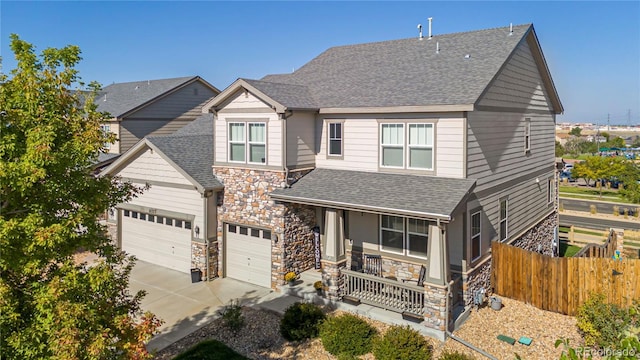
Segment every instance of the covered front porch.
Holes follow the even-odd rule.
[[[462,218],[454,219],[453,214],[459,213],[475,182],[464,179],[446,179],[434,177],[316,169],[301,179],[290,188],[274,191],[271,196],[276,201],[304,206],[316,212],[316,225],[313,230],[316,244],[316,257],[321,269],[326,297],[356,305],[360,304],[378,307],[401,314],[404,318],[441,331],[445,330],[450,311],[458,297],[458,291],[451,291],[452,282],[449,261],[449,237],[453,236],[457,242],[462,242]],[[462,244],[453,249],[462,252]]]

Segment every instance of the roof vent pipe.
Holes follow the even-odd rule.
[[[514,24],[510,23],[510,27],[509,36],[513,35],[513,25]]]
[[[439,42],[436,42],[436,54],[439,54],[440,51],[439,46]]]
[[[428,19],[429,23],[428,32],[428,38],[431,39],[432,37],[432,19],[434,18],[430,17]]]
[[[417,27],[419,31],[419,40],[422,40],[423,39],[422,26],[421,24],[418,24]]]

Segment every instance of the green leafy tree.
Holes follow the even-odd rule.
[[[627,161],[621,157],[590,156],[583,162],[575,163],[574,167],[572,171],[572,176],[578,178],[583,178],[588,185],[590,184],[590,180],[609,179],[612,177],[620,177],[624,172],[627,167]],[[602,195],[602,186],[600,189],[600,198]]]
[[[555,156],[557,157],[561,157],[565,154],[565,150],[564,148],[559,141],[555,141]]]
[[[144,345],[160,324],[152,314],[142,314],[140,307],[142,292],[132,295],[128,292],[129,274],[133,266],[133,259],[126,257],[112,245],[98,219],[109,208],[128,200],[139,191],[130,184],[122,184],[116,179],[95,177],[90,166],[105,143],[114,139],[102,133],[99,126],[105,115],[97,112],[93,100],[98,87],[96,83],[86,87],[81,82],[75,67],[81,59],[79,47],[49,48],[37,56],[32,45],[12,34],[11,47],[18,65],[9,75],[0,74],[0,250],[0,354],[6,359],[141,359],[149,357]],[[73,256],[80,248],[99,254],[102,260],[92,266],[76,263]],[[79,87],[85,91],[72,91],[72,86]]]
[[[611,137],[610,133],[606,132],[602,132],[601,134],[600,132],[600,136],[604,137],[605,138],[605,142],[609,142],[610,141],[610,137]]]
[[[619,191],[628,200],[636,204],[640,204],[640,165],[630,160],[624,161],[624,167],[619,177],[623,184],[623,188]]]
[[[573,155],[588,154],[593,154],[597,152],[597,146],[595,142],[588,141],[584,139],[580,138],[571,138],[566,142],[565,147],[566,152]]]
[[[570,130],[569,135],[577,136],[577,137],[581,136],[581,128],[576,126]]]

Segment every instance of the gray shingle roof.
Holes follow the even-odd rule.
[[[204,189],[220,188],[224,186],[215,177],[212,170],[213,154],[213,134],[206,135],[188,135],[178,136],[174,135],[164,136],[154,136],[146,137],[147,140],[200,185]]]
[[[242,79],[259,90],[266,94],[271,98],[281,104],[282,104],[291,109],[315,109],[319,107],[310,92],[308,86],[285,84],[256,80]]]
[[[120,83],[116,83],[109,85],[102,89],[96,97],[95,102],[98,107],[98,111],[110,113],[111,116],[118,117],[136,108],[197,77],[198,76],[185,77],[132,82]]]
[[[207,113],[203,114],[185,126],[176,131],[172,135],[176,136],[181,135],[213,135],[213,113]]]
[[[292,93],[299,90],[282,90],[283,84],[305,85],[318,108],[352,107],[415,106],[466,104],[474,104],[516,47],[531,29],[532,25],[513,26],[513,34],[509,35],[509,27],[459,33],[438,35],[420,40],[416,37],[408,39],[335,47],[327,50],[291,74],[267,75],[261,81],[280,84],[264,88],[266,94],[275,98],[286,92]],[[441,50],[436,54],[436,42]],[[283,96],[283,101],[290,100]]]
[[[299,180],[289,188],[272,191],[271,197],[275,200],[319,204],[341,208],[348,208],[417,216],[431,216],[445,219],[449,219],[458,205],[471,191],[475,185],[475,179],[459,179],[425,176],[364,172],[327,169],[315,169]]]

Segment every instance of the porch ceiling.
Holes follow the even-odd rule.
[[[450,221],[453,213],[460,203],[465,199],[475,186],[475,180],[412,175],[380,173],[325,169],[315,169],[288,188],[275,190],[270,194],[273,200],[361,211],[392,214],[424,218],[434,218]]]

